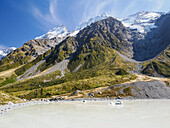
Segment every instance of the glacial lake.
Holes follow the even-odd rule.
[[[110,101],[87,101],[87,104],[80,101],[51,103],[49,104],[45,104],[29,106],[25,106],[25,107],[13,110],[8,113],[4,115],[0,116],[0,128],[170,128],[170,100],[135,100],[129,101],[123,101],[125,105],[117,107],[109,105]]]

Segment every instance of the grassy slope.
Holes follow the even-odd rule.
[[[0,72],[3,71],[15,68],[17,67],[28,63],[35,59],[38,55],[39,52],[42,53],[40,52],[43,47],[45,51],[46,50],[48,45],[48,43],[54,43],[54,41],[53,40],[43,39],[38,39],[40,40],[33,39],[35,40],[31,40],[27,42],[22,46],[13,51],[4,58],[5,59],[0,60]],[[26,65],[29,67],[22,67],[25,68],[29,68],[30,66]]]
[[[45,53],[38,56],[37,58],[30,62],[21,67],[16,70],[15,71],[16,75],[20,76],[21,75],[25,73],[26,71],[27,70],[38,63],[39,62],[44,59],[49,55],[50,55],[50,54],[52,51],[52,49],[50,50]]]
[[[28,62],[31,60],[33,60],[33,57],[28,55],[26,56],[25,57],[25,52],[24,52],[19,49],[18,49],[14,51],[13,51],[3,59],[1,60],[0,61],[0,71],[3,71],[15,68],[27,63]]]
[[[168,46],[160,55],[153,59],[149,61],[143,62],[143,68],[142,73],[149,75],[154,76],[155,73],[159,73],[158,74],[166,77],[170,77],[170,46]]]
[[[116,73],[122,70],[118,68],[118,64],[120,67],[118,60],[121,61],[121,57],[120,59],[118,55],[116,58],[117,58],[115,62],[113,63],[112,61],[103,63],[91,68],[81,70],[75,73],[73,72],[68,72],[64,77],[57,79],[55,79],[56,74],[51,73],[51,76],[44,76],[23,81],[14,83],[14,84],[8,87],[3,88],[2,90],[10,94],[23,98],[31,99],[32,98],[49,97],[53,95],[58,95],[72,92],[76,90],[85,90],[99,87],[100,86],[106,86],[124,82],[135,78],[136,77],[132,75],[127,73],[127,75],[116,75]],[[131,65],[133,68],[134,64],[132,63],[122,63],[121,68],[125,68],[127,65]],[[44,82],[44,80],[46,80],[49,82]],[[41,85],[41,87],[38,86]]]
[[[22,100],[14,96],[11,96],[11,95],[0,92],[0,105],[3,104],[5,104],[9,102],[9,101],[13,102],[20,101]]]

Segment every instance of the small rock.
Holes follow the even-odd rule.
[[[76,95],[80,92],[82,91],[79,90],[77,90],[71,94],[71,96]]]
[[[94,92],[93,94],[92,92],[88,94],[88,96],[93,97],[94,97]]]
[[[100,92],[99,90],[98,94],[102,94],[101,90]]]
[[[8,102],[8,105],[15,105],[11,102]]]

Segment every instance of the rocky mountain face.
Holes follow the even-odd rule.
[[[60,63],[58,62],[60,62],[67,58],[70,58],[70,61],[68,65],[72,71],[78,66],[81,64],[83,68],[84,65],[86,69],[90,63],[95,63],[95,61],[99,61],[96,63],[101,63],[105,61],[107,57],[109,57],[108,53],[107,53],[106,49],[111,50],[116,50],[130,57],[132,57],[133,53],[132,48],[132,43],[128,41],[131,40],[131,31],[123,26],[123,24],[119,21],[118,20],[111,17],[109,17],[103,20],[99,21],[98,21],[85,28],[78,33],[76,37],[69,37],[62,42],[58,45],[56,47],[54,51],[46,61],[46,64],[42,67],[43,69],[45,65],[47,69],[50,64]],[[95,56],[96,60],[92,60],[94,59]],[[113,52],[109,55],[111,56]]]
[[[115,49],[123,54],[127,54],[125,55],[131,57],[133,56],[132,46],[130,45],[133,43],[129,41],[132,41],[132,34],[130,30],[125,27],[124,27],[122,23],[116,19],[112,17],[109,17],[105,19],[91,24],[91,25],[87,27],[78,33],[77,37],[76,38],[79,42],[83,42],[84,41],[86,43],[90,42],[93,37],[94,43],[95,44],[105,44],[102,42],[108,43],[108,47]]]
[[[22,47],[18,48],[13,51],[0,61],[0,71],[3,71],[8,69],[15,68],[19,66],[27,63],[33,60],[40,55],[44,53],[54,47],[64,39],[56,37],[52,40],[46,39],[37,39],[31,40],[25,43]]]

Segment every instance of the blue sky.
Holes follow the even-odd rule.
[[[170,0],[0,0],[0,49],[13,46],[18,47],[22,46],[26,42],[32,39],[45,33],[49,30],[59,25],[65,25],[69,30],[73,30],[77,26],[83,21],[95,16],[99,15],[105,12],[113,17],[122,18],[135,13],[139,11],[156,11],[169,12],[170,4]]]

